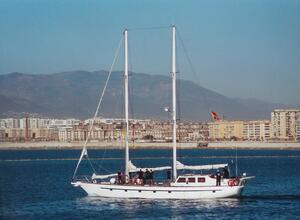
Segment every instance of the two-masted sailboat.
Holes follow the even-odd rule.
[[[125,166],[124,177],[117,173],[106,175],[98,175],[94,173],[91,177],[83,180],[73,179],[72,185],[82,188],[89,196],[94,196],[118,198],[134,198],[157,199],[190,199],[213,198],[238,197],[240,196],[245,186],[247,180],[254,177],[248,177],[244,174],[240,176],[230,177],[228,172],[224,172],[222,177],[220,173],[212,174],[191,174],[177,175],[177,170],[191,170],[195,171],[212,170],[222,170],[227,171],[228,164],[223,164],[203,165],[193,166],[185,165],[177,161],[176,148],[176,61],[176,27],[172,25],[172,68],[171,72],[172,80],[172,108],[171,108],[173,127],[173,162],[172,166],[149,168],[153,171],[172,170],[172,177],[170,181],[160,182],[150,181],[152,182],[145,182],[137,177],[133,177],[132,173],[145,172],[147,168],[138,168],[130,161],[129,152],[129,140],[128,95],[128,29],[124,31],[125,68],[124,70],[125,126],[126,131],[125,138]],[[87,156],[86,144],[83,149],[75,171],[74,176],[81,161],[86,154]]]

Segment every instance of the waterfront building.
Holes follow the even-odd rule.
[[[300,139],[299,128],[300,113],[300,109],[277,109],[273,111],[272,110],[271,117],[271,137],[274,139],[285,140],[289,140],[296,141]]]
[[[152,120],[131,120],[129,126],[129,138],[131,142],[136,141],[145,141],[164,142],[168,142],[172,140],[172,124],[169,122],[164,122]],[[96,124],[95,122],[91,132],[89,140],[94,141],[111,141],[113,140],[118,141],[124,139],[124,122],[116,120],[107,120],[101,119],[101,123],[99,119]],[[208,129],[207,124],[196,122],[190,123],[192,122],[182,122],[178,124],[178,141],[184,142],[189,141],[195,141],[206,140],[208,136]],[[90,124],[82,124],[84,123],[70,127],[60,128],[59,131],[59,141],[85,141],[89,133],[89,129]]]
[[[208,127],[206,123],[192,122],[180,122],[179,124],[178,122],[177,132],[178,134],[177,135],[180,141],[180,142],[197,141],[202,141],[207,140],[208,134]]]
[[[26,131],[26,129],[16,128],[8,128],[4,130],[4,136],[2,140],[3,141],[24,141],[28,140],[35,141],[51,141],[58,140],[58,132],[52,129],[42,128],[31,128],[27,130],[27,134]]]
[[[19,119],[19,128],[21,128],[25,129],[26,127],[26,122],[27,124],[28,128],[47,128],[51,121],[56,119],[41,118],[27,117],[28,118],[23,118]]]
[[[269,120],[255,120],[253,121],[244,121],[243,124],[243,138],[244,140],[263,141],[270,139],[271,126],[269,125],[271,124]]]
[[[91,132],[89,132],[89,126],[87,125],[84,125],[80,126],[75,126],[72,128],[61,128],[58,133],[59,141],[85,141],[89,135],[89,141],[104,141],[121,140],[121,130],[116,128],[116,129],[111,128],[111,126],[107,126],[103,129],[101,126],[95,125]]]
[[[3,126],[5,128],[19,128],[19,119],[11,118],[3,118],[5,119],[1,119],[1,124],[0,122],[1,126]]]
[[[0,142],[3,141],[5,141],[5,129],[0,127]]]
[[[13,128],[28,129],[43,128],[56,129],[68,127],[70,128],[74,125],[80,124],[80,120],[76,119],[56,119],[42,118],[26,117],[24,118],[8,118],[0,119],[0,127],[11,129]]]
[[[48,123],[47,121],[47,128],[52,129],[68,128],[72,128],[72,126],[77,125],[81,122],[80,120],[76,119],[50,119]]]
[[[217,121],[208,123],[209,137],[210,140],[239,140],[243,139],[243,121],[231,121],[223,120],[219,120]]]
[[[299,116],[296,122],[296,133],[297,141],[300,141],[300,118]]]
[[[0,119],[0,129],[2,129],[6,128],[6,124],[4,120],[2,119]]]

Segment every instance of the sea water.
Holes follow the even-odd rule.
[[[178,159],[185,164],[194,164],[229,163],[234,176],[238,166],[237,173],[247,172],[247,175],[254,175],[255,179],[250,180],[243,193],[243,197],[236,199],[177,200],[116,199],[100,198],[89,198],[80,188],[73,187],[70,183],[80,152],[79,150],[48,150],[0,151],[0,219],[295,219],[300,218],[300,150],[225,150],[192,149],[188,150],[178,150]],[[124,153],[122,150],[90,150],[89,155],[93,166],[96,171],[102,173],[115,172],[122,169]],[[135,149],[130,152],[132,160],[138,166],[152,167],[170,165],[172,152],[168,150],[155,150],[151,149],[143,150]],[[89,174],[93,172],[88,161],[82,161],[78,174]],[[155,173],[156,179],[163,178],[165,172]]]

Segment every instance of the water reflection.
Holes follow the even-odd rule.
[[[135,216],[139,216],[139,212],[151,212],[155,209],[155,213],[151,213],[150,217],[151,216],[171,216],[176,216],[179,214],[189,213],[192,209],[194,214],[203,212],[204,209],[206,213],[211,212],[213,213],[216,209],[229,209],[231,210],[239,207],[241,200],[236,198],[218,199],[187,200],[169,200],[133,199],[120,199],[112,198],[90,197],[85,197],[76,200],[77,208],[81,209],[97,211],[114,211],[114,210]]]

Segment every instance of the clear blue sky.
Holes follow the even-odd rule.
[[[184,56],[182,47],[178,44],[178,51],[179,65],[181,78],[194,80],[205,87],[230,97],[255,98],[300,106],[300,0],[272,0],[268,1],[258,0],[204,0],[165,0],[159,1],[147,0],[67,0],[0,0],[0,74],[14,72],[37,73],[49,73],[73,70],[91,70],[108,69],[112,61],[114,52],[125,27],[167,26],[174,23],[178,28],[198,75],[198,80],[194,76]],[[132,70],[138,72],[165,74],[169,71],[170,63],[170,32],[166,30],[145,32],[130,32],[130,61]],[[117,69],[122,69],[122,60],[117,63]]]

